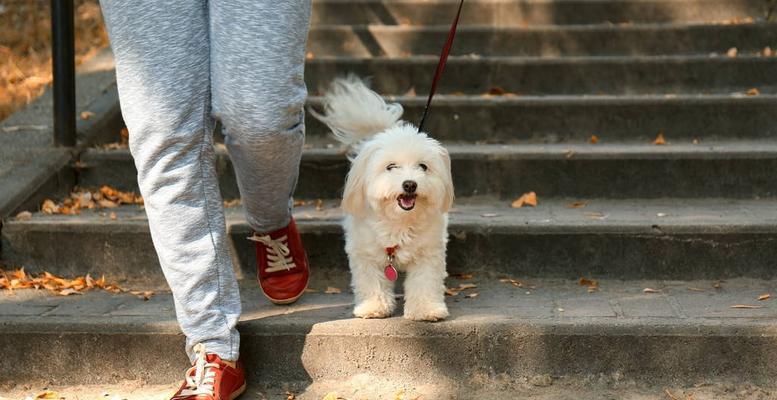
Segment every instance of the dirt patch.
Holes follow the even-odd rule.
[[[51,82],[51,48],[50,9],[48,0],[0,0],[0,122],[42,94]],[[79,65],[102,49],[108,46],[108,39],[98,1],[94,0],[75,0],[76,11],[75,22],[75,33],[76,65]]]

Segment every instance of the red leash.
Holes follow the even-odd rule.
[[[432,83],[430,91],[422,117],[418,127],[418,132],[421,132],[431,104],[434,95],[436,90],[437,84],[442,74],[449,54],[452,46],[456,31],[464,0],[461,0],[458,9],[457,13],[453,22],[446,41],[442,50]]]

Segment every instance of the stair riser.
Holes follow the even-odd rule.
[[[685,27],[617,27],[566,29],[553,28],[534,30],[513,29],[495,30],[488,28],[464,28],[457,33],[456,41],[451,51],[453,55],[528,56],[541,56],[546,57],[592,55],[650,55],[673,54],[725,54],[730,47],[737,47],[742,55],[760,51],[766,46],[777,47],[777,24],[691,26]],[[311,29],[308,42],[308,50],[314,57],[339,55],[364,57],[377,56],[406,57],[410,55],[438,55],[447,35],[447,27],[431,29],[364,27],[329,27]]]
[[[697,99],[654,98],[650,99],[619,99],[590,97],[583,99],[531,99],[511,98],[469,99],[452,96],[435,98],[424,129],[439,140],[458,141],[518,141],[522,143],[586,142],[593,133],[609,142],[636,140],[649,143],[663,130],[668,140],[689,142],[694,138],[709,140],[715,138],[736,139],[777,137],[777,116],[774,112],[775,100],[765,97]],[[402,118],[417,124],[423,111],[422,101],[403,102],[405,113]],[[327,134],[328,129],[310,115],[306,119],[309,135]]]
[[[369,374],[410,384],[430,383],[474,386],[489,385],[490,379],[473,380],[473,376],[494,378],[503,373],[516,381],[542,374],[578,379],[619,374],[625,379],[649,384],[698,382],[725,378],[773,384],[773,378],[777,373],[777,353],[773,347],[774,336],[757,332],[742,332],[732,335],[713,332],[702,335],[689,332],[662,334],[652,326],[627,328],[620,332],[586,332],[586,328],[570,329],[566,332],[554,332],[552,328],[497,325],[476,333],[472,327],[458,326],[433,336],[413,335],[415,323],[407,323],[407,336],[361,336],[311,333],[304,331],[289,333],[267,332],[242,324],[241,349],[250,384],[308,383],[312,380],[347,379],[358,374]],[[182,335],[138,332],[84,333],[16,332],[0,334],[0,348],[5,356],[0,363],[5,372],[0,380],[3,384],[44,380],[53,384],[85,384],[114,383],[123,380],[141,380],[153,384],[176,383],[188,365],[182,350],[184,342]],[[399,363],[419,368],[396,368]]]
[[[663,233],[657,225],[654,229],[646,226],[636,230],[619,227],[581,231],[569,228],[541,229],[521,226],[498,230],[485,217],[478,223],[452,224],[449,230],[451,237],[448,247],[448,269],[452,272],[482,272],[531,277],[576,279],[581,276],[622,279],[719,279],[735,277],[777,278],[774,262],[777,257],[777,232],[767,231],[762,233],[726,232],[726,228],[707,228],[690,233]],[[13,264],[70,276],[89,273],[94,276],[105,275],[116,279],[146,277],[162,277],[147,226],[142,223],[128,223],[120,221],[95,225],[26,225],[9,221],[3,231],[4,240],[3,257]],[[337,222],[317,223],[303,220],[300,225],[306,247],[314,269],[313,280],[323,281],[333,271],[342,271],[348,264],[343,250],[344,241]],[[243,223],[234,223],[230,229],[232,246],[242,277],[253,279],[255,275],[255,250],[252,242],[246,240],[251,230]]]
[[[622,1],[599,0],[595,1],[471,1],[464,6],[460,25],[471,25],[524,26],[529,25],[620,23],[692,21],[706,22],[748,17],[761,18],[766,14],[767,2],[755,0],[715,0],[711,1],[695,0],[678,2],[669,0],[635,1],[630,2]],[[311,20],[313,25],[334,24],[378,24],[445,25],[450,24],[457,5],[455,1],[398,1],[384,2],[362,1],[315,1]]]
[[[524,95],[621,94],[658,94],[721,93],[744,92],[754,87],[759,88],[762,93],[773,92],[777,87],[777,57],[737,59],[719,57],[713,58],[673,59],[663,58],[649,60],[627,59],[608,60],[530,61],[499,59],[469,60],[463,59],[449,60],[445,69],[445,74],[437,89],[439,94],[460,93],[482,95],[496,87],[511,93]],[[350,73],[371,78],[371,88],[384,95],[401,95],[413,91],[422,96],[428,92],[438,60],[432,57],[421,60],[354,59],[310,60],[306,67],[307,85],[312,94],[321,94],[333,79]]]
[[[689,198],[713,197],[744,198],[777,196],[777,156],[730,158],[723,156],[708,159],[669,155],[662,158],[645,158],[622,156],[612,159],[606,155],[596,159],[575,158],[574,154],[569,158],[540,159],[528,156],[507,158],[496,155],[466,155],[458,156],[454,154],[452,166],[457,197],[492,195],[509,201],[528,191],[536,191],[541,197],[608,198],[657,198],[666,197]],[[341,196],[346,174],[350,165],[344,156],[304,156],[300,168],[300,175],[295,197],[299,199],[337,198]],[[106,159],[99,153],[85,154],[81,159],[89,168],[80,171],[78,182],[83,187],[98,187],[108,184],[121,190],[138,192],[135,165],[129,157]],[[216,160],[223,199],[233,199],[240,197],[233,168],[228,157],[222,155]]]

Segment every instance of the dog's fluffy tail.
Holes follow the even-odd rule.
[[[324,96],[323,107],[323,113],[320,114],[311,109],[311,114],[324,123],[331,129],[336,139],[347,146],[351,146],[362,140],[385,130],[397,124],[402,116],[403,110],[401,105],[396,103],[387,103],[380,95],[368,88],[362,80],[352,74],[344,78],[338,78],[333,81],[329,90]]]

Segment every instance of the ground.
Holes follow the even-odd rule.
[[[749,383],[737,382],[702,382],[689,387],[646,387],[627,382],[618,381],[618,377],[593,377],[587,380],[574,382],[540,376],[530,382],[506,385],[495,383],[492,389],[451,395],[443,388],[431,386],[417,387],[405,387],[389,382],[378,382],[374,379],[357,376],[347,382],[320,382],[305,388],[249,388],[242,399],[296,399],[300,400],[327,399],[368,399],[411,400],[456,398],[469,399],[480,399],[519,398],[529,400],[577,400],[590,399],[607,400],[611,399],[648,400],[762,400],[777,399],[777,392],[763,389]],[[57,399],[156,400],[168,399],[178,385],[147,385],[137,381],[129,381],[114,385],[89,385],[58,387],[49,387],[42,383],[22,385],[6,389],[0,388],[0,400],[33,398],[49,390],[57,393],[49,395]]]

